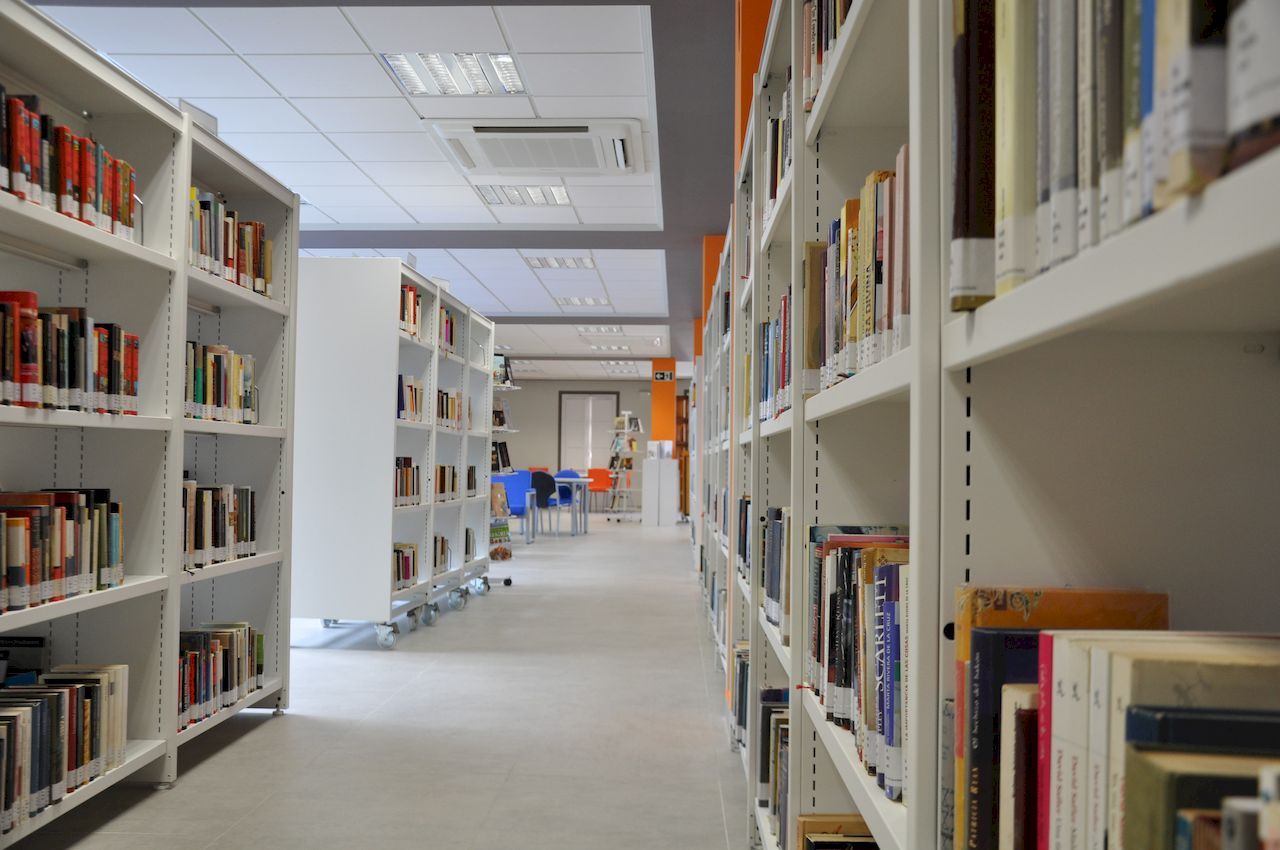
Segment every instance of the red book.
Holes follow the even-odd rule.
[[[80,174],[80,221],[92,225],[96,225],[97,196],[97,162],[96,142],[87,138],[81,138]]]
[[[1041,632],[1039,640],[1038,685],[1040,700],[1037,719],[1038,732],[1037,749],[1036,823],[1037,847],[1043,850],[1049,848],[1050,819],[1051,737],[1052,729],[1053,635]]]
[[[30,199],[37,203],[43,203],[42,191],[41,122],[39,114],[27,108],[26,113],[26,125],[28,141],[27,154],[30,166],[28,192]]]
[[[122,404],[123,412],[128,415],[138,415],[138,385],[140,346],[140,338],[137,334],[123,333],[125,349],[125,376],[124,389],[125,397]]]
[[[26,200],[30,168],[28,148],[29,142],[27,112],[23,103],[19,98],[12,97],[7,101],[10,162],[10,186],[12,193],[21,199]]]
[[[102,179],[102,196],[100,200],[101,214],[99,220],[108,226],[118,218],[116,198],[118,193],[118,186],[117,161],[104,151],[102,157],[103,172]]]
[[[98,404],[95,408],[95,412],[106,413],[109,368],[110,364],[110,342],[108,329],[101,326],[95,326],[97,364],[94,378],[95,392]]]
[[[78,207],[72,207],[75,202],[73,194],[74,172],[71,166],[72,146],[72,134],[66,126],[55,127],[54,158],[57,164],[56,207],[61,214],[76,218]]]
[[[0,291],[0,300],[15,302],[18,306],[14,317],[17,323],[15,369],[15,404],[24,407],[39,407],[41,403],[39,325],[37,293],[26,291]]]
[[[128,163],[124,163],[124,168],[127,175],[127,184],[122,182],[124,196],[121,201],[122,207],[127,213],[122,219],[123,224],[128,228],[130,239],[133,235],[132,230],[135,226],[136,205],[134,199],[136,192],[136,172]]]

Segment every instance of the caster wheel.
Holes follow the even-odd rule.
[[[397,639],[397,628],[392,624],[375,626],[377,634],[377,642],[379,646],[385,649],[390,649],[395,646]]]
[[[487,582],[483,579],[475,579],[472,584],[472,591],[478,595],[484,595],[489,589]]]
[[[433,603],[424,607],[419,610],[418,614],[420,621],[423,626],[433,626],[438,620],[440,611],[438,606]]]
[[[326,618],[322,620],[323,628],[327,629],[336,626],[339,620]]]
[[[411,612],[407,618],[408,622],[408,626],[410,631],[416,631],[418,627],[418,620],[414,612]]]
[[[449,597],[449,607],[455,611],[460,611],[467,605],[467,595],[460,590],[454,590]]]
[[[513,582],[511,578],[508,577],[503,580],[503,585],[507,587],[512,586]]]

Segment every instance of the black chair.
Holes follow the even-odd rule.
[[[553,476],[546,472],[534,471],[531,475],[538,513],[536,531],[541,532],[541,520],[544,511],[554,510],[556,519],[556,536],[560,534],[560,516],[562,505],[558,496],[558,488]],[[548,516],[548,530],[550,530],[550,516]]]

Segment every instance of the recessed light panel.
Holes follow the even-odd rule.
[[[591,351],[600,352],[630,352],[630,346],[626,345],[608,344],[590,344]]]
[[[580,334],[587,335],[618,335],[622,334],[622,327],[614,325],[605,325],[603,326],[577,326],[577,330]]]
[[[554,299],[559,306],[573,306],[577,307],[586,306],[608,306],[610,302],[607,298],[588,296],[573,296],[569,297],[558,297]]]
[[[420,53],[383,53],[382,58],[407,94],[414,96],[451,96],[511,94],[522,94],[526,91],[510,54],[491,54],[470,52],[454,53]]]
[[[595,268],[594,258],[588,257],[577,257],[569,256],[565,257],[549,256],[531,256],[526,258],[527,264],[534,269],[575,269],[590,270]]]
[[[563,187],[531,185],[527,186],[483,184],[475,187],[488,205],[497,205],[530,206],[569,205],[570,201]]]

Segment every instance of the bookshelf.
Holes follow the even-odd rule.
[[[330,534],[296,539],[292,612],[295,617],[374,623],[380,646],[394,647],[402,614],[410,630],[436,622],[442,602],[457,610],[466,605],[469,593],[487,591],[493,323],[452,296],[445,283],[426,278],[393,258],[306,258],[301,262],[298,413],[322,424],[305,431],[297,442],[298,502],[315,529],[328,529]],[[419,469],[420,503],[396,505],[392,499],[395,458],[407,458]],[[418,581],[398,587],[388,563],[394,543],[417,546]],[[420,422],[397,416],[398,376],[420,382],[424,401]],[[415,334],[399,327],[401,288],[407,287],[421,298],[420,327]],[[449,394],[457,405],[457,419],[434,415],[439,393]],[[437,492],[449,479],[437,467],[457,469],[457,488]],[[439,564],[433,562],[437,537],[448,545]],[[452,320],[452,344],[444,342],[443,315]],[[466,468],[475,467],[475,488],[467,489]],[[344,403],[335,406],[334,392],[343,387]]]
[[[52,663],[129,665],[127,739],[123,762],[0,838],[5,848],[124,779],[169,784],[178,778],[177,748],[247,707],[287,708],[291,528],[294,326],[298,197],[28,5],[2,0],[0,22],[8,36],[0,46],[0,82],[10,94],[37,94],[41,112],[78,135],[91,135],[134,167],[143,214],[129,239],[0,191],[0,266],[6,289],[34,291],[44,306],[83,307],[97,322],[115,322],[140,337],[137,416],[0,406],[0,480],[7,491],[105,486],[123,507],[124,581],[117,586],[0,614],[0,637],[42,637]],[[247,622],[264,637],[264,685],[204,720],[179,729],[179,632],[212,621]],[[222,192],[241,212],[261,221],[274,249],[270,299],[192,267],[188,190],[193,185]],[[184,563],[183,472],[205,483],[254,488],[257,554],[196,568]],[[188,420],[184,403],[187,340],[225,344],[256,359],[257,425]]]
[[[936,0],[852,0],[809,112],[797,96],[790,167],[769,216],[764,213],[770,175],[763,145],[789,67],[802,66],[802,1],[778,0],[772,7],[742,158],[731,188],[734,208],[696,367],[701,566],[705,585],[718,581],[722,538],[735,569],[726,613],[708,593],[708,612],[723,658],[731,714],[735,706],[735,644],[749,647],[745,732],[730,723],[732,743],[743,745],[748,787],[756,787],[760,687],[789,689],[789,812],[858,811],[882,848],[950,846],[952,765],[938,758],[946,738],[943,704],[955,696],[954,648],[948,632],[961,584],[1138,587],[1169,592],[1173,628],[1240,631],[1273,628],[1277,531],[1268,508],[1280,502],[1275,382],[1280,300],[1273,282],[1280,255],[1275,186],[1280,183],[1280,153],[1272,152],[1215,180],[1207,189],[1137,222],[971,312],[951,312],[947,296],[951,206],[952,10]],[[805,241],[822,241],[844,198],[856,198],[868,171],[895,168],[895,154],[909,143],[910,344],[836,383],[794,393],[788,409],[760,409],[760,329],[790,286],[800,305]],[[905,788],[902,802],[891,802],[858,760],[853,735],[831,723],[806,678],[807,605],[806,529],[824,523],[908,525],[911,535]],[[792,617],[784,628],[764,617],[759,530],[766,506],[791,508]],[[1191,535],[1211,522],[1230,568],[1205,581],[1203,558]],[[770,818],[754,804],[744,815],[748,831],[764,847],[780,842]],[[790,315],[792,362],[802,362],[807,317],[799,306]],[[730,501],[750,496],[748,515],[731,510],[726,531],[711,498],[727,489]],[[732,399],[728,459],[720,461],[724,398]],[[726,294],[734,305],[732,326],[725,329],[719,307]],[[720,341],[730,334],[733,368],[725,372]]]

